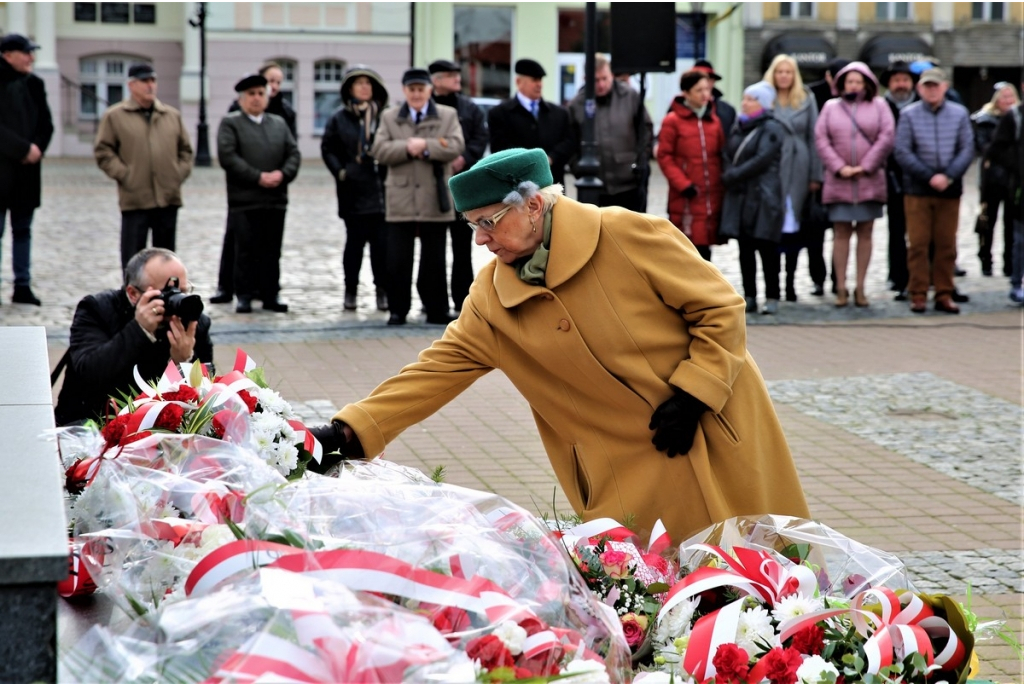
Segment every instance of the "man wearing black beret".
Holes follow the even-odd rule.
[[[275,312],[288,312],[288,306],[279,300],[280,282],[280,259],[288,198],[287,185],[297,177],[301,158],[295,139],[283,117],[267,112],[266,78],[258,74],[248,74],[235,84],[240,110],[230,113],[221,120],[217,135],[218,161],[226,172],[229,220],[234,227],[235,245],[234,288],[237,299],[236,312],[251,313],[253,296],[260,296],[263,309]]]
[[[547,153],[554,182],[564,183],[564,168],[573,154],[575,146],[568,112],[559,105],[542,99],[542,80],[547,73],[539,63],[531,59],[520,59],[515,64],[517,93],[491,109],[488,114],[491,153],[513,148],[541,148]]]
[[[461,71],[460,66],[442,58],[431,63],[428,68],[433,84],[433,100],[439,104],[456,108],[466,146],[464,152],[452,162],[453,175],[469,170],[484,156],[489,140],[486,114],[470,98],[461,94]],[[455,312],[460,311],[474,277],[472,262],[472,231],[461,215],[456,213],[456,217],[449,225],[452,254],[452,262],[450,280],[450,292]]]

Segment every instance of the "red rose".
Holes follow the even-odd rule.
[[[669,572],[669,568],[668,561],[663,557],[661,555],[648,553],[642,555],[643,562],[650,568],[656,571],[663,576],[667,576]]]
[[[802,665],[802,656],[798,651],[792,648],[781,649],[777,647],[772,649],[762,657],[761,662],[764,666],[764,672],[770,683],[793,683],[797,682],[796,670]]]
[[[643,643],[646,633],[647,624],[648,622],[647,617],[638,615],[634,613],[629,613],[619,618],[628,644],[633,652]]]
[[[487,670],[491,670],[502,667],[511,667],[515,666],[515,660],[500,638],[494,635],[487,635],[473,639],[467,644],[466,649],[467,656],[471,659],[480,661],[482,667]]]
[[[719,683],[746,683],[749,670],[749,657],[746,651],[734,643],[724,643],[718,647],[711,663],[716,670],[715,680]]]
[[[117,416],[103,427],[101,433],[106,442],[104,450],[114,445],[119,444],[124,434],[130,416],[126,414]]]
[[[464,610],[455,607],[446,606],[442,607],[438,607],[431,613],[430,618],[435,628],[443,634],[447,634],[455,632],[460,632],[471,627],[471,621],[468,615]]]
[[[225,426],[219,415],[214,415],[212,419],[212,432],[214,437],[218,439],[223,439],[225,432]]]
[[[177,391],[162,393],[161,398],[166,401],[173,401],[189,403],[193,403],[198,402],[199,398],[198,392],[190,386],[186,385],[180,385]]]
[[[155,426],[170,431],[177,431],[181,425],[185,409],[177,405],[167,405],[162,409],[155,422]]]
[[[803,655],[820,655],[824,647],[824,630],[815,623],[802,629],[793,635],[791,647]]]
[[[239,390],[238,393],[239,398],[243,400],[247,407],[250,414],[255,413],[258,404],[257,399],[254,395],[245,390]]]

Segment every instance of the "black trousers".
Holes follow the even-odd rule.
[[[888,228],[888,279],[891,283],[891,290],[901,292],[907,289],[909,278],[907,255],[906,224],[906,216],[903,195],[895,193],[890,190],[887,200]]]
[[[174,206],[147,209],[123,211],[121,227],[121,256],[122,270],[126,267],[129,260],[137,253],[146,247],[150,229],[152,229],[152,246],[175,250],[176,217],[179,208]]]
[[[740,237],[739,242],[740,252],[739,257],[745,298],[757,298],[756,267],[756,255],[760,256],[763,275],[765,282],[765,295],[767,299],[780,299],[779,275],[780,271],[780,257],[779,244],[771,241],[745,237]]]
[[[411,308],[411,288],[416,236],[420,237],[420,255],[417,279],[417,290],[427,316],[441,316],[449,311],[448,292],[446,274],[447,222],[387,222],[387,291],[389,299],[389,308],[392,315],[406,316]]]
[[[374,284],[378,294],[386,293],[387,267],[386,257],[387,249],[387,237],[383,213],[375,214],[350,216],[345,219],[346,237],[342,261],[346,291],[354,292],[358,289],[359,277],[366,245],[369,244],[370,252],[370,263]]]
[[[787,284],[794,282],[800,251],[806,249],[808,254],[809,270],[812,281],[817,285],[822,285],[827,275],[823,253],[824,247],[823,243],[824,231],[802,230],[796,233],[783,234],[780,245],[781,253],[785,255],[785,264]]]
[[[617,206],[636,212],[646,212],[646,193],[643,193],[639,187],[619,193],[611,194],[600,193],[598,204],[599,207]]]
[[[229,210],[226,222],[218,273],[218,284],[217,288],[222,294],[230,295],[234,294],[234,275],[235,241],[234,227],[232,219],[233,215]]]
[[[472,263],[473,231],[469,227],[465,220],[460,217],[449,224],[452,254],[452,263],[450,281],[450,291],[455,310],[460,312],[475,276]]]
[[[1000,204],[1004,204],[1003,221],[1003,274],[1009,276],[1012,271],[1013,237],[1013,217],[1009,193],[1006,187],[995,184],[987,184],[981,188],[980,200],[985,206],[985,215],[987,220],[978,226],[979,244],[978,256],[983,267],[991,268],[993,240]]]
[[[266,303],[276,301],[280,288],[280,262],[286,209],[262,207],[244,210],[229,210],[229,223],[233,224],[234,242],[234,291],[240,297],[258,297]]]

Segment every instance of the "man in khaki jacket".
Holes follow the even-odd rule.
[[[130,66],[128,86],[131,97],[111,107],[104,113],[94,147],[94,153],[98,166],[118,183],[119,203],[122,214],[121,241],[121,263],[123,269],[134,254],[146,247],[149,230],[153,232],[152,246],[175,250],[176,216],[181,203],[181,186],[192,170],[193,151],[179,111],[157,100],[157,75],[148,63]]]
[[[451,162],[463,153],[465,144],[456,109],[435,103],[431,98],[431,77],[426,69],[414,68],[404,72],[402,83],[406,102],[383,113],[371,154],[379,163],[388,167],[385,196],[386,203],[388,291],[390,315],[387,325],[404,325],[411,305],[411,287],[415,237],[419,234],[421,247],[417,286],[428,324],[446,325],[455,318],[450,315],[446,271],[447,226],[455,217],[447,183],[452,174]]]

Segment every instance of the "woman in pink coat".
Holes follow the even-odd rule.
[[[836,75],[834,87],[839,96],[825,103],[815,126],[815,144],[824,167],[823,202],[829,208],[829,217],[834,226],[833,267],[836,279],[836,307],[848,305],[849,295],[846,285],[846,274],[851,237],[855,231],[857,235],[855,304],[864,308],[869,305],[865,290],[865,280],[872,248],[872,231],[874,220],[882,217],[884,204],[887,198],[886,161],[893,147],[895,126],[891,110],[882,98],[877,97],[879,88],[877,80],[867,65],[861,62],[852,62]]]

